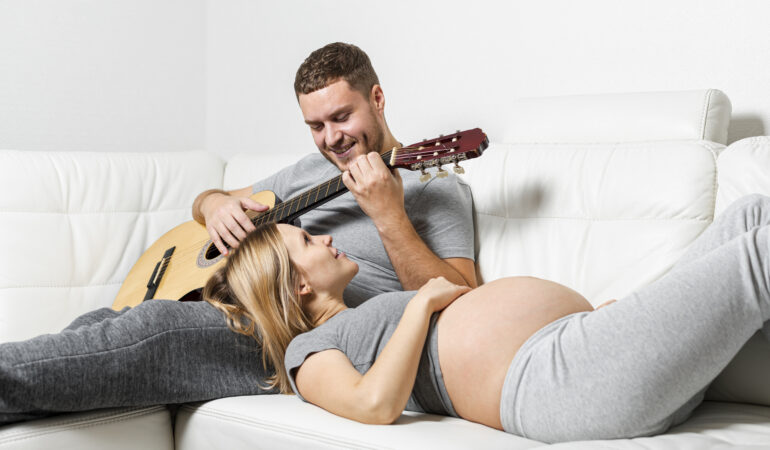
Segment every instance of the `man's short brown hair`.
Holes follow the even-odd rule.
[[[302,94],[308,94],[323,88],[341,79],[347,81],[352,88],[360,92],[367,98],[373,86],[379,83],[377,76],[366,53],[355,45],[337,42],[329,44],[312,52],[298,68],[295,78],[294,87],[297,98]]]

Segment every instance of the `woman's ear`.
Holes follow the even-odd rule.
[[[312,294],[312,287],[309,283],[305,278],[304,276],[300,276],[299,285],[299,294],[300,296],[304,296]]]

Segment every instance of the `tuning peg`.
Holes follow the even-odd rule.
[[[438,168],[437,175],[436,173],[437,178],[444,178],[448,176],[448,172],[445,170],[439,165]]]
[[[420,177],[420,182],[426,182],[431,179],[431,174],[426,172],[424,167],[421,167],[420,170],[422,174]]]
[[[457,174],[464,174],[465,172],[463,168],[456,162],[454,164],[453,171]]]

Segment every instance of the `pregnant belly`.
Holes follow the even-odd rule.
[[[573,313],[594,310],[589,302],[578,293],[558,283],[530,277],[510,277],[490,282],[460,297],[442,312],[438,320],[438,348],[440,365],[448,394],[458,415],[466,419],[501,429],[499,409],[503,381],[510,363],[518,350],[531,335],[552,321]]]

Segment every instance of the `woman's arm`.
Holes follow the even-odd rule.
[[[460,295],[470,290],[467,286],[456,285],[443,278],[435,278],[425,284],[409,302],[395,331],[370,369],[363,376],[358,372],[346,356],[338,350],[327,350],[313,354],[299,367],[295,379],[298,390],[305,399],[335,414],[361,422],[373,424],[390,424],[398,418],[406,405],[412,390],[432,313],[443,309]]]

